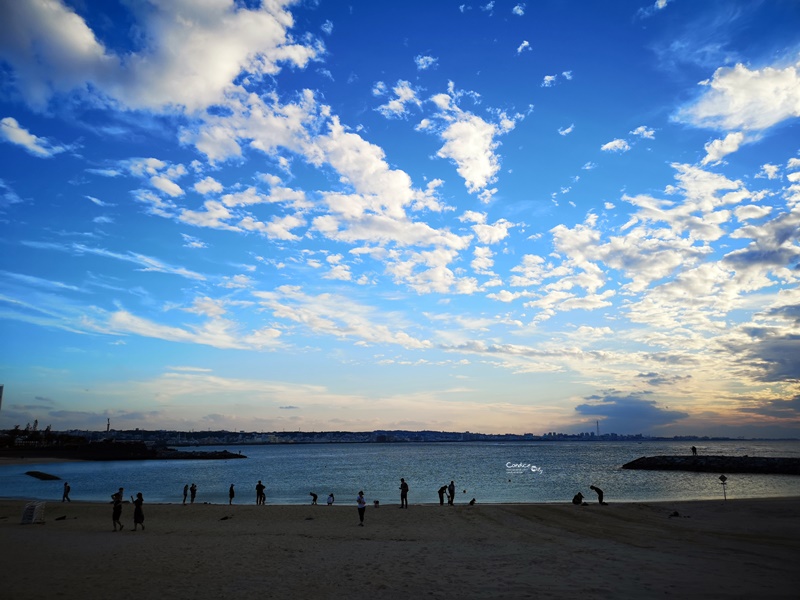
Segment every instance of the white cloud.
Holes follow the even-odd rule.
[[[528,41],[524,40],[517,48],[516,52],[519,54],[526,50],[532,50]]]
[[[519,3],[512,8],[512,12],[513,14],[518,16],[522,16],[525,14],[525,10],[526,6],[524,3]]]
[[[706,165],[710,163],[715,164],[719,162],[726,156],[738,150],[744,139],[744,134],[741,132],[729,133],[724,139],[717,139],[707,143],[704,147],[707,153],[700,164]]]
[[[430,56],[424,55],[419,55],[413,58],[418,70],[426,70],[436,65],[438,59]]]
[[[574,124],[571,124],[571,125],[565,128],[560,128],[558,129],[558,133],[563,136],[565,136],[571,133],[574,129]]]
[[[207,177],[202,180],[194,184],[193,188],[197,192],[203,195],[214,193],[219,193],[223,191],[223,186],[212,177]]]
[[[286,35],[293,18],[285,9],[289,0],[274,0],[252,9],[226,1],[202,2],[166,2],[158,5],[140,4],[134,14],[139,20],[133,28],[142,32],[138,38],[145,46],[122,57],[104,47],[83,19],[60,0],[29,2],[11,2],[4,5],[5,18],[0,21],[0,57],[14,67],[17,85],[34,108],[43,108],[53,95],[74,92],[86,94],[93,90],[130,108],[141,109],[170,110],[181,106],[192,113],[222,101],[234,87],[233,82],[242,72],[260,76],[277,74],[282,63],[303,67],[324,50],[313,42],[304,45],[295,43]]]
[[[757,178],[765,178],[770,180],[777,179],[779,175],[779,171],[780,167],[777,165],[773,165],[769,163],[762,165],[761,171],[754,176]]]
[[[543,79],[541,85],[540,83],[540,87],[551,87],[555,84],[557,79],[557,75],[546,75]]]
[[[701,82],[709,88],[693,103],[681,109],[676,116],[678,120],[700,127],[716,128],[725,131],[758,131],[766,129],[787,119],[800,116],[800,62],[783,68],[770,66],[753,70],[740,63],[731,68],[718,68],[710,81]]]
[[[642,138],[650,139],[654,139],[655,135],[655,131],[645,126],[640,126],[635,129],[629,132],[630,134],[638,136]]]
[[[407,105],[411,104],[419,107],[420,101],[417,97],[416,90],[411,86],[410,82],[400,80],[393,89],[394,97],[390,100],[386,104],[379,106],[377,110],[387,117],[403,117],[407,112]]]
[[[32,155],[42,158],[48,158],[67,150],[66,146],[53,145],[47,139],[36,136],[24,128],[12,117],[5,117],[0,122],[0,134],[5,141],[21,146]]]
[[[630,147],[627,141],[623,139],[615,139],[601,146],[601,150],[607,152],[617,152],[621,153],[629,151]]]

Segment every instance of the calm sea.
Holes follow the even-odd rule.
[[[317,493],[321,504],[332,491],[338,503],[353,504],[357,492],[363,489],[369,502],[379,499],[383,506],[399,503],[399,480],[403,476],[410,485],[409,503],[438,503],[437,489],[453,480],[456,487],[456,503],[464,503],[473,498],[480,503],[568,502],[579,490],[592,502],[597,497],[588,488],[593,484],[604,490],[606,502],[713,499],[724,496],[718,473],[701,473],[623,470],[620,465],[642,456],[688,454],[693,442],[701,454],[800,457],[800,441],[646,442],[577,442],[350,444],[239,446],[225,448],[246,455],[248,459],[228,460],[77,462],[0,467],[0,497],[60,501],[64,480],[70,481],[72,500],[105,501],[122,485],[127,495],[142,492],[147,502],[181,502],[184,484],[195,482],[199,490],[196,502],[227,503],[230,483],[235,484],[235,503],[255,503],[255,485],[260,478],[266,486],[267,504],[309,504],[311,491]],[[726,494],[728,498],[800,496],[800,476],[727,474]],[[28,470],[39,470],[61,477],[62,481],[41,481],[24,474]],[[223,447],[204,447],[197,450],[215,450]]]

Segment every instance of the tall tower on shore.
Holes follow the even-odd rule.
[[[0,411],[2,408],[2,401],[3,395],[4,385],[0,384]]]
[[[600,435],[599,424],[599,420],[596,420],[596,434],[598,438]]]

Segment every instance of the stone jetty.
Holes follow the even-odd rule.
[[[774,474],[800,475],[800,458],[788,457],[761,457],[707,455],[709,456],[662,456],[642,457],[623,465],[622,469],[659,470],[673,470],[703,472],[730,473]]]

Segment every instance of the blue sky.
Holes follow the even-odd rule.
[[[0,0],[0,383],[5,385],[0,428],[37,421],[54,428],[121,429],[341,430],[410,429],[499,432],[592,431],[665,435],[799,436],[800,432],[800,293],[797,286],[800,251],[800,4],[794,1],[434,2],[162,0]]]

